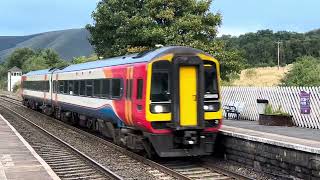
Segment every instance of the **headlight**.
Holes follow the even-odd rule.
[[[215,112],[219,111],[220,107],[220,103],[218,102],[214,102],[216,103],[205,103],[204,107],[203,108],[205,112]]]
[[[207,111],[213,111],[214,109],[214,105],[210,104],[212,105],[204,105],[204,110]]]
[[[162,113],[164,109],[162,105],[155,105],[154,107],[154,111],[157,113]]]
[[[169,113],[170,111],[170,106],[171,108],[170,104],[151,104],[150,107],[150,111],[153,113]]]

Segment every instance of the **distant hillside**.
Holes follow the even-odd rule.
[[[55,31],[26,36],[0,36],[0,62],[4,61],[5,57],[6,57],[17,48],[30,47],[28,48],[36,49],[51,48],[58,52],[61,58],[68,61],[72,60],[73,57],[83,56],[87,56],[93,54],[93,49],[88,40],[89,32],[85,29],[71,29],[69,30]]]

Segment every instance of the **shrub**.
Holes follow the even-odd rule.
[[[14,93],[18,92],[18,91],[21,87],[21,83],[19,82],[15,84],[13,88],[13,92],[16,92]]]
[[[257,75],[257,73],[255,69],[249,69],[245,71],[245,77],[249,79],[250,79]]]
[[[294,63],[292,68],[285,76],[281,81],[280,85],[285,86],[320,86],[320,75],[319,77],[320,69],[320,59],[309,56],[305,56],[303,57],[297,58],[296,62]]]
[[[279,115],[286,116],[290,116],[290,114],[286,112],[285,113],[282,109],[282,107],[280,104],[278,107],[274,112],[273,108],[271,104],[268,104],[264,112],[265,115]]]

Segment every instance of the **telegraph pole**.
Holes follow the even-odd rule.
[[[283,42],[280,41],[275,42],[277,43],[277,49],[278,63],[278,71],[280,68],[280,44]]]

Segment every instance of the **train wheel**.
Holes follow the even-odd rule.
[[[86,127],[89,129],[90,129],[94,130],[95,128],[95,121],[96,123],[95,119],[89,118],[86,123]]]
[[[61,116],[61,110],[59,108],[55,108],[54,115],[54,117],[59,120],[60,120]]]
[[[94,131],[99,132],[99,122],[97,121],[95,121],[95,124]]]
[[[79,119],[77,113],[72,113],[72,117],[71,117],[69,122],[70,122],[71,125],[76,125],[78,123]]]
[[[65,114],[65,112],[62,112],[60,116],[61,116],[60,119],[62,121],[66,123],[70,120],[69,119]]]
[[[115,132],[113,138],[113,142],[118,145],[121,146],[123,146],[123,143],[121,141],[121,134],[119,129],[115,129],[114,132]]]

